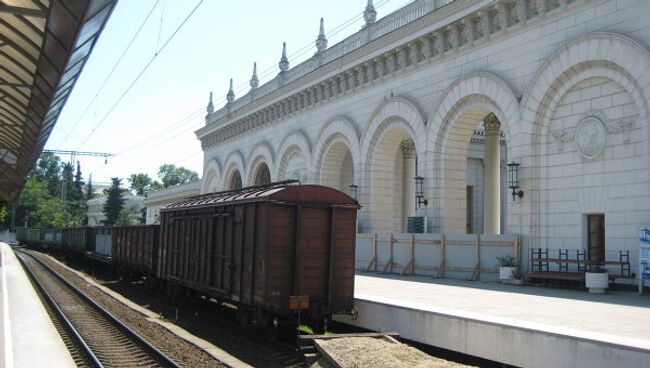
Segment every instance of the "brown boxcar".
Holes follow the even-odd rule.
[[[111,251],[113,263],[116,267],[136,272],[145,275],[155,275],[157,271],[158,258],[159,252],[159,235],[160,229],[159,225],[143,225],[139,226],[112,227]]]
[[[92,251],[91,247],[91,243],[88,238],[91,236],[89,227],[74,227],[72,228],[65,228],[61,230],[61,238],[62,248],[66,251],[84,256],[88,251]]]
[[[350,312],[353,307],[355,240],[358,202],[338,190],[316,185],[295,185],[290,181],[199,196],[169,206],[161,211],[161,254],[158,276],[165,280],[234,302],[240,306],[285,315],[296,314],[289,306],[290,296],[309,296],[308,314],[312,318],[323,318],[332,314]]]

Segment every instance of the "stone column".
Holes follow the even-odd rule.
[[[404,159],[403,194],[403,199],[404,229],[406,229],[407,217],[415,215],[416,208],[415,203],[415,182],[414,178],[416,175],[416,151],[414,143],[412,140],[404,140],[400,146],[403,152]]]
[[[497,117],[491,113],[484,118],[485,132],[485,141],[484,148],[485,164],[484,209],[484,234],[500,234],[500,130],[500,123]]]

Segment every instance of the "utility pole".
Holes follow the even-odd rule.
[[[76,162],[76,156],[87,156],[100,157],[104,157],[106,164],[109,157],[114,157],[114,154],[97,152],[72,151],[70,150],[43,150],[44,153],[48,153],[64,155],[70,155],[70,163]]]
[[[114,154],[98,152],[91,152],[68,150],[43,150],[44,153],[48,153],[64,155],[70,155],[70,164],[75,164],[77,156],[84,156],[103,157],[105,160],[105,165],[107,162],[109,157],[114,157]],[[61,196],[61,201],[64,202],[66,201],[67,193],[67,180],[63,179],[62,181]]]

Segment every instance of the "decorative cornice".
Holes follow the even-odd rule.
[[[382,27],[393,30],[411,25],[426,15],[433,18],[422,22],[422,26],[441,22],[455,12],[477,2],[469,0],[455,0],[438,9],[432,6],[433,1],[419,0],[405,7],[410,13],[401,12],[396,14],[403,18],[387,17],[375,23],[333,47],[281,74],[282,78],[277,78],[258,88],[254,102],[243,98],[206,117],[207,126],[197,131],[197,135],[201,141],[203,149],[213,146],[251,130],[293,115],[304,110],[392,77],[404,71],[427,64],[440,62],[450,55],[508,36],[515,31],[530,27],[542,20],[540,14],[527,8],[525,0],[499,0],[488,6],[481,7],[430,32],[424,34],[329,77],[268,105],[271,94],[283,86],[307,75],[328,61],[333,60],[363,46],[357,36],[368,32],[381,35],[370,39],[376,39],[388,33]],[[545,18],[566,13],[567,6],[573,7],[590,0],[574,0],[568,5],[561,1],[543,13]],[[356,39],[356,44],[346,52],[345,45]],[[385,23],[386,18],[399,25],[389,26]],[[525,21],[520,20],[525,14]]]

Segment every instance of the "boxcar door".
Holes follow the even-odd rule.
[[[210,254],[211,262],[209,267],[209,271],[211,275],[211,279],[209,284],[218,294],[226,294],[230,292],[230,288],[229,283],[231,279],[229,266],[230,262],[233,216],[226,216],[226,212],[215,214],[211,229],[212,233],[212,243]]]
[[[230,265],[230,287],[231,285],[230,295],[233,301],[241,301],[242,264],[243,242],[243,235],[244,205],[236,205],[234,208],[234,218],[232,226],[231,256]]]
[[[241,277],[240,290],[241,302],[248,305],[252,304],[255,254],[254,249],[256,238],[256,203],[249,203],[244,206],[245,210],[243,218],[243,232],[241,268]]]
[[[330,217],[329,208],[321,207],[311,207],[303,206],[300,211],[300,240],[297,245],[298,265],[299,270],[297,279],[298,285],[297,289],[298,295],[309,295],[310,299],[310,304],[315,307],[327,305],[329,276],[330,224]]]

